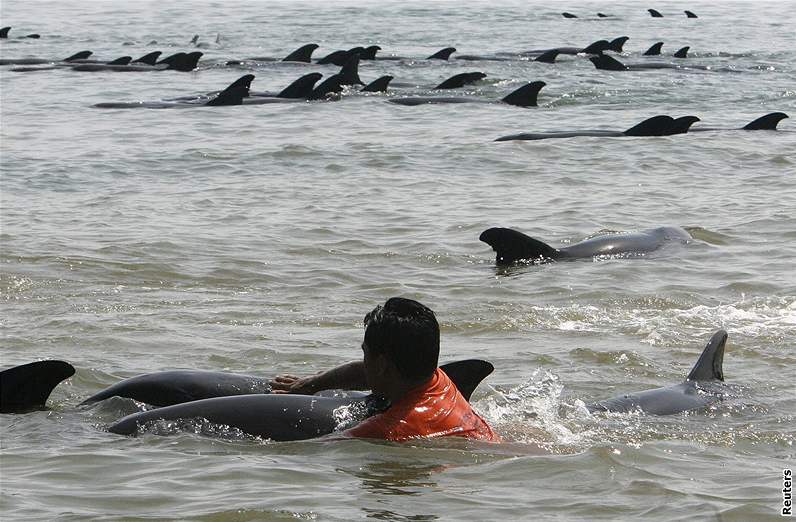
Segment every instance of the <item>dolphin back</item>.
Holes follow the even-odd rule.
[[[13,413],[29,411],[44,408],[46,402],[53,389],[62,381],[74,375],[75,369],[67,362],[55,360],[48,360],[35,362],[11,368],[0,372],[0,413]]]

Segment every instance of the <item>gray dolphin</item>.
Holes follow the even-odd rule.
[[[684,382],[671,386],[622,395],[587,405],[590,412],[624,412],[641,411],[645,413],[657,415],[670,415],[705,408],[721,400],[723,395],[721,383],[724,379],[722,366],[727,334],[725,330],[718,330],[712,336],[695,365]]]

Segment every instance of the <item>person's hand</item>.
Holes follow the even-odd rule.
[[[293,375],[279,375],[270,381],[270,385],[273,393],[278,394],[285,394],[289,393],[310,395],[318,391],[315,376],[305,377],[301,378]]]

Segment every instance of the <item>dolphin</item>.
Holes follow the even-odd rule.
[[[0,28],[0,39],[5,39],[9,37],[8,35],[11,28],[10,26]],[[18,38],[41,39],[41,34],[33,33]]]
[[[544,81],[535,81],[522,86],[498,101],[511,105],[523,107],[533,107],[537,106],[537,99],[539,91],[546,85]],[[489,103],[494,100],[482,100],[477,98],[465,97],[404,97],[402,98],[392,98],[388,100],[389,102],[402,105],[413,106],[424,104],[451,103],[467,103],[472,102]]]
[[[585,54],[601,54],[608,49],[619,53],[623,52],[623,46],[630,38],[626,36],[622,36],[609,41],[603,39],[595,41],[585,47],[569,47],[565,46],[553,48],[528,50],[520,53],[521,56],[534,55],[541,55],[555,50],[560,54],[570,55]]]
[[[690,132],[715,131],[746,130],[777,130],[777,126],[781,120],[789,117],[786,113],[780,112],[773,112],[760,117],[740,128],[725,128],[703,127],[695,127],[690,129]]]
[[[590,56],[589,59],[597,69],[601,70],[622,71],[631,71],[661,69],[673,69],[686,70],[695,69],[709,71],[716,70],[714,67],[701,65],[691,65],[685,66],[663,62],[647,63],[624,64],[612,57],[606,55]],[[677,52],[682,54],[678,58],[684,58],[689,48],[683,48]],[[722,69],[728,72],[736,72],[731,69]]]
[[[487,75],[481,72],[466,72],[457,74],[445,80],[433,88],[436,90],[453,89],[463,87],[463,86],[472,84],[486,77]]]
[[[556,248],[516,230],[505,228],[490,228],[482,233],[479,239],[491,246],[496,253],[495,265],[504,266],[519,262],[534,264],[556,261],[589,258],[596,256],[621,256],[626,257],[643,254],[657,250],[670,242],[688,243],[692,239],[689,233],[681,227],[665,226],[634,233],[610,234],[594,237],[566,247]]]
[[[574,14],[568,12],[564,12],[562,13],[561,13],[564,18],[578,18],[578,16]]]
[[[641,411],[648,414],[661,415],[670,415],[693,410],[703,409],[721,400],[723,395],[721,384],[724,380],[722,364],[727,337],[727,332],[719,329],[712,336],[695,365],[684,382],[671,386],[622,395],[609,399],[598,401],[586,407],[592,412],[624,412]]]
[[[0,58],[0,65],[38,65],[55,63],[72,62],[87,58],[93,54],[92,51],[85,50],[74,54],[66,58],[60,59],[23,58],[21,59],[10,59]]]
[[[276,62],[299,63],[311,63],[312,53],[319,47],[318,44],[311,43],[303,45],[282,58],[266,57],[254,57],[245,59],[249,61],[262,62]],[[228,61],[228,65],[238,64],[242,63],[239,61]]]
[[[664,43],[664,42],[660,41],[662,42],[657,42],[655,43],[643,53],[643,56],[657,56],[661,54],[661,49]]]
[[[651,16],[651,17],[656,18],[662,18],[663,16],[660,12],[654,9],[647,9],[647,10]]]
[[[686,14],[687,18],[698,18],[698,16],[694,13],[692,11],[686,10],[683,12]]]
[[[557,138],[588,137],[629,137],[652,136],[666,136],[688,132],[692,124],[701,120],[695,116],[686,116],[675,119],[667,115],[659,115],[647,119],[624,131],[594,130],[536,133],[522,133],[500,137],[494,141],[539,140]]]

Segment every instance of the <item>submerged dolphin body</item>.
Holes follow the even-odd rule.
[[[601,235],[566,247],[556,248],[516,230],[505,228],[490,228],[482,233],[479,239],[491,246],[496,253],[496,264],[502,266],[518,262],[524,262],[533,264],[554,261],[588,258],[596,256],[607,256],[643,254],[657,250],[669,242],[687,243],[692,239],[688,232],[680,227],[666,226],[634,233]]]
[[[589,404],[587,408],[592,412],[624,412],[641,411],[645,413],[657,415],[670,415],[693,410],[703,409],[721,400],[723,395],[721,384],[724,380],[723,367],[723,358],[727,337],[726,331],[718,330],[712,336],[697,362],[684,382],[676,385],[623,395]]]
[[[675,119],[667,115],[659,115],[647,119],[624,131],[594,130],[566,131],[560,131],[540,133],[522,133],[500,137],[495,140],[499,142],[506,141],[523,141],[562,138],[585,137],[631,137],[654,136],[669,136],[688,132],[692,124],[701,120],[695,116],[686,116]]]
[[[500,100],[484,100],[476,98],[466,97],[414,97],[392,98],[387,101],[392,103],[409,106],[415,106],[424,104],[455,103],[490,103],[496,101],[502,102],[511,105],[523,107],[533,107],[537,106],[538,93],[546,84],[541,81],[533,81],[517,89]]]

